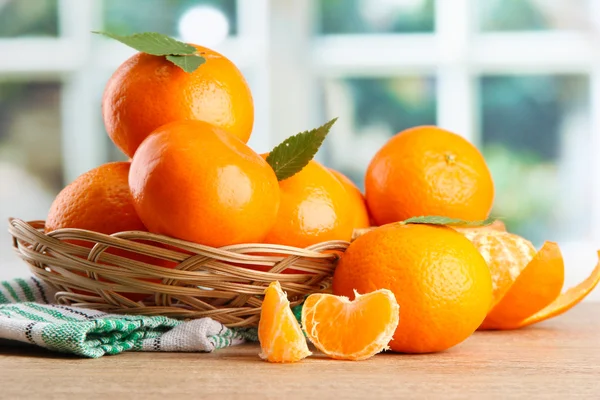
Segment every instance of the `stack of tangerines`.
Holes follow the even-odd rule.
[[[187,72],[164,57],[139,52],[123,63],[108,80],[102,102],[102,115],[108,135],[131,161],[107,163],[83,174],[61,191],[52,205],[46,221],[46,232],[62,228],[79,228],[107,234],[134,230],[151,232],[214,247],[243,243],[266,243],[305,247],[328,240],[350,240],[354,229],[369,227],[369,221],[362,195],[349,179],[311,159],[318,145],[301,164],[285,151],[286,143],[272,161],[269,154],[258,154],[246,145],[253,127],[254,111],[252,95],[243,75],[233,63],[222,55],[205,47],[194,46],[206,61],[193,72]],[[326,133],[332,123],[320,129]]]
[[[277,281],[266,290],[259,328],[262,356],[270,361],[295,362],[309,355],[305,334],[316,347],[333,358],[366,359],[388,347],[395,351],[414,353],[441,351],[458,344],[479,329],[509,329],[525,326],[564,312],[582,299],[600,281],[600,264],[586,281],[562,295],[564,269],[559,249],[554,243],[546,243],[538,253],[528,240],[507,232],[499,221],[486,227],[495,196],[492,178],[481,152],[461,136],[436,127],[417,127],[398,133],[373,157],[365,176],[365,197],[347,177],[311,160],[334,121],[286,140],[267,154],[260,155],[246,145],[252,131],[254,112],[251,93],[240,71],[229,59],[207,48],[182,43],[155,34],[143,36],[113,37],[141,51],[119,66],[107,84],[103,99],[103,119],[110,138],[132,161],[105,164],[80,176],[58,195],[47,218],[46,229],[79,228],[110,234],[131,230],[143,230],[210,246],[222,246],[241,243],[269,243],[303,247],[329,240],[351,240],[353,232],[359,233],[339,262],[333,278],[332,294],[313,294],[305,300],[299,325]]]

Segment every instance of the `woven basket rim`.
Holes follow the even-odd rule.
[[[41,220],[26,221],[16,218],[9,218],[9,231],[13,240],[13,249],[27,264],[34,275],[57,290],[55,298],[59,303],[117,313],[132,313],[144,315],[163,315],[176,318],[196,318],[208,316],[231,327],[257,325],[264,290],[271,281],[278,280],[290,298],[292,305],[298,304],[310,293],[327,290],[339,255],[350,245],[345,241],[327,241],[305,248],[259,243],[238,244],[217,248],[141,231],[129,231],[108,235],[83,229],[65,228],[48,233],[44,232],[45,223]],[[136,297],[148,295],[142,303]]]

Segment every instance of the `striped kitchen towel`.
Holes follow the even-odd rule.
[[[55,291],[49,286],[34,277],[31,278],[0,282],[0,338],[28,343],[55,351],[95,358],[108,354],[116,354],[126,351],[204,352],[209,352],[218,349],[242,343],[247,340],[256,341],[256,329],[230,329],[208,317],[184,322],[161,316],[136,316],[109,314],[95,310],[65,306],[53,303]]]

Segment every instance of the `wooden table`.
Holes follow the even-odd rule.
[[[91,360],[59,355],[35,348],[5,343],[0,345],[0,399],[28,398],[61,399],[69,397],[110,399],[131,398],[149,399],[258,398],[335,398],[339,400],[351,398],[533,398],[540,397],[600,399],[600,304],[591,303],[578,306],[565,315],[533,327],[511,332],[479,332],[462,344],[446,352],[428,355],[383,354],[362,362],[337,361],[318,356],[290,365],[277,365],[264,362],[257,357],[258,345],[252,344],[226,349],[210,354],[128,353]]]

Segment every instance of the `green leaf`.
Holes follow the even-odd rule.
[[[184,43],[162,34],[154,32],[147,32],[124,36],[107,32],[93,31],[92,33],[103,35],[109,37],[137,50],[149,54],[159,56],[182,55],[187,55],[194,54],[197,50],[194,46]]]
[[[418,217],[413,217],[401,222],[403,224],[422,224],[439,225],[462,226],[476,227],[485,226],[492,224],[496,219],[494,218],[489,218],[483,221],[470,221],[459,219],[450,218],[441,216],[422,216]]]
[[[204,64],[206,60],[202,57],[197,55],[184,55],[186,56],[178,55],[167,55],[166,59],[178,66],[188,73],[194,72],[200,65]]]
[[[333,124],[336,122],[337,118],[335,118],[318,128],[300,133],[290,137],[277,146],[271,151],[266,160],[275,172],[278,180],[281,181],[290,177],[301,171],[313,158],[319,149]]]

